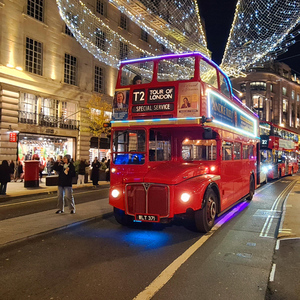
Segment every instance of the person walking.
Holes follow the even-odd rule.
[[[101,166],[100,162],[98,161],[97,157],[95,157],[93,162],[92,165],[92,169],[91,180],[93,181],[93,185],[96,187],[98,185],[99,177],[99,170]]]
[[[105,171],[106,173],[105,172],[106,177],[106,181],[109,182],[110,180],[110,160],[109,158],[106,164],[107,168]]]
[[[72,184],[72,179],[75,175],[75,169],[74,165],[70,162],[70,160],[68,156],[64,156],[63,160],[59,161],[54,164],[53,169],[54,170],[59,173],[58,182],[58,209],[60,209],[55,212],[58,214],[64,213],[64,208],[65,204],[64,200],[65,198],[71,213],[71,214],[75,214],[75,203],[73,195]]]
[[[15,164],[13,160],[11,160],[9,166],[11,170],[11,180],[14,180],[14,174],[15,168]]]
[[[21,183],[23,180],[24,175],[23,166],[21,161],[17,161],[17,166],[16,164],[15,171],[14,180],[16,183],[19,178]]]
[[[11,169],[9,165],[7,160],[3,160],[1,165],[0,166],[0,194],[2,195],[6,195],[7,183],[10,182],[11,178]]]
[[[52,168],[54,164],[54,159],[52,157],[48,157],[48,160],[46,165],[47,171],[48,176],[51,176]]]
[[[85,159],[81,159],[80,164],[79,162],[78,173],[78,178],[77,185],[81,185],[80,184],[84,185],[84,181],[86,172],[86,166],[87,168],[90,164],[86,162],[86,160]]]

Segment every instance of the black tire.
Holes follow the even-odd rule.
[[[249,189],[249,193],[246,199],[250,201],[252,200],[255,192],[255,183],[253,175],[251,175],[250,180]]]
[[[217,214],[218,206],[217,197],[214,191],[210,188],[208,188],[205,193],[204,198],[204,206],[202,209],[195,211],[194,218],[195,226],[197,231],[204,233],[206,233],[211,230],[211,229],[214,225],[216,216]]]
[[[290,176],[293,176],[294,172],[293,168],[292,167]]]
[[[281,169],[279,167],[278,172],[278,179],[282,178],[281,177]]]
[[[268,178],[266,174],[265,184],[269,183],[268,182]]]
[[[132,224],[132,217],[127,215],[126,215],[124,211],[114,207],[114,216],[117,222],[122,225],[124,226],[128,226],[128,225]]]

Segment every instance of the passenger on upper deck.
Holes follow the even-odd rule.
[[[140,75],[136,75],[133,79],[133,83],[134,85],[138,84],[142,84],[142,77]]]

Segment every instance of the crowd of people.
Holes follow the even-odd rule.
[[[93,161],[91,165],[86,159],[81,159],[74,174],[71,172],[73,178],[77,172],[78,177],[77,184],[79,185],[83,185],[85,181],[85,176],[89,173],[87,169],[89,167],[91,167],[91,174],[90,178],[93,182],[93,186],[96,187],[100,179],[104,181],[104,178],[100,178],[100,169],[105,175],[105,180],[110,182],[110,159],[104,158],[100,162],[96,156]],[[24,169],[22,161],[16,161],[16,163],[12,160],[8,162],[7,160],[3,160],[0,166],[0,195],[6,195],[7,183],[12,181],[16,182],[18,181],[22,182],[24,179]],[[48,176],[55,174],[59,175],[59,171],[56,170],[58,165],[62,164],[63,160],[64,160],[62,156],[58,156],[55,161],[52,157],[48,157],[46,165],[40,162],[39,167],[39,172],[40,182],[42,179],[42,177],[45,171]],[[74,168],[74,160],[67,155],[69,162]],[[34,157],[31,159],[39,160],[38,156]]]

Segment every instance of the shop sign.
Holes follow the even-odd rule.
[[[15,132],[10,132],[9,135],[9,141],[12,142],[17,142],[17,133]]]

